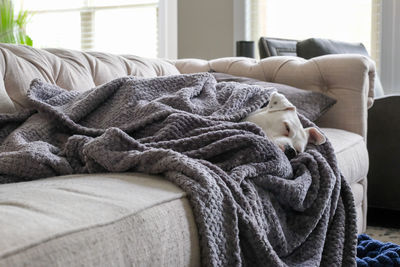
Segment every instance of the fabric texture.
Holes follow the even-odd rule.
[[[367,176],[369,168],[369,157],[366,144],[363,138],[359,135],[338,129],[328,128],[322,128],[323,132],[330,141],[335,151],[338,167],[348,183],[351,185],[353,195],[355,202],[357,217],[357,231],[359,234],[365,232],[367,222],[366,217],[368,205],[366,201],[367,197]]]
[[[362,43],[356,43],[344,42],[335,40],[319,38],[310,38],[305,40],[297,42],[296,47],[297,55],[302,58],[309,59],[316,57],[331,54],[358,54],[363,55],[369,57],[368,52],[365,47]],[[384,95],[384,91],[379,77],[377,73],[376,74],[374,92],[375,97],[382,96]]]
[[[315,121],[319,118],[330,108],[336,103],[335,99],[321,93],[304,90],[300,89],[290,86],[282,84],[266,82],[258,80],[245,77],[235,76],[223,73],[212,73],[216,80],[220,82],[232,81],[246,84],[255,85],[261,86],[267,88],[273,87],[280,93],[284,95],[290,102],[296,106],[298,112],[310,120]]]
[[[374,102],[374,88],[376,77],[375,63],[367,57],[353,54],[337,54],[313,58],[308,60],[298,57],[289,57],[283,56],[266,58],[259,61],[243,58],[221,58],[212,60],[190,59],[170,60],[181,73],[207,72],[212,71],[247,77],[269,82],[284,84],[310,91],[322,93],[336,99],[337,103],[333,106],[315,122],[320,128],[333,128],[343,130],[348,133],[354,133],[362,137],[365,143],[367,136],[367,124],[368,110]],[[362,187],[363,195],[362,204],[357,207],[357,220],[359,233],[366,231],[367,211],[367,178],[365,175],[360,182],[350,185],[354,188]],[[352,155],[349,149],[346,154]],[[366,166],[368,171],[368,163],[361,165]],[[353,177],[345,177],[353,181]]]
[[[394,267],[400,266],[400,245],[388,242],[389,243],[384,243],[373,239],[366,234],[358,235],[357,256],[357,267],[380,266]]]
[[[342,129],[359,134],[365,138],[367,127],[367,108],[372,105],[374,96],[375,65],[370,59],[357,55],[344,54],[314,58],[308,61],[298,57],[271,57],[258,61],[253,59],[233,57],[212,60],[190,59],[168,60],[143,58],[131,55],[118,56],[107,53],[74,51],[65,49],[38,49],[26,46],[0,43],[0,91],[1,99],[0,112],[13,112],[17,109],[29,108],[29,102],[26,96],[26,92],[32,79],[38,78],[68,90],[86,90],[120,77],[131,75],[141,77],[151,77],[210,71],[212,69],[219,72],[248,77],[264,81],[285,84],[311,91],[323,93],[336,99],[337,103],[317,121],[318,126]]]
[[[338,163],[339,168],[350,184],[358,182],[363,178],[367,176],[368,172],[369,160],[367,148],[364,139],[360,136],[356,134],[345,132],[338,129],[324,128],[324,133],[330,140],[335,150],[335,153],[337,157]]]
[[[62,176],[22,183],[0,185],[0,266],[105,266],[200,266],[197,231],[192,212],[185,193],[175,185],[160,177],[136,173],[105,173]]]
[[[337,100],[337,103],[330,109],[316,122],[319,127],[340,129],[359,134],[366,139],[367,127],[367,120],[368,108],[372,106],[374,95],[374,81],[376,76],[375,66],[372,60],[364,56],[351,54],[337,54],[313,58],[308,60],[298,57],[269,57],[259,61],[253,60],[246,58],[221,58],[213,60],[187,59],[179,59],[172,62],[181,73],[185,73],[205,72],[212,71],[247,77],[269,82],[284,84],[310,91],[319,92],[329,96]]]
[[[37,80],[33,81],[28,96],[34,109],[38,111],[4,140],[0,148],[2,182],[13,182],[73,173],[117,172],[136,171],[151,174],[160,174],[180,187],[187,193],[198,229],[202,266],[255,266],[266,265],[279,266],[292,265],[315,266],[355,266],[356,227],[354,201],[349,187],[338,169],[333,149],[329,142],[319,146],[309,146],[306,151],[289,161],[279,149],[267,139],[261,129],[249,122],[237,123],[248,114],[266,104],[271,91],[258,86],[243,85],[236,83],[217,83],[210,74],[202,74],[173,76],[150,79],[122,78],[85,92],[68,92],[57,87]],[[305,127],[314,124],[300,116]]]
[[[355,206],[357,218],[357,233],[359,234],[364,233],[367,226],[367,220],[363,218],[365,217],[363,216],[367,214],[368,209],[368,205],[364,202],[367,197],[367,177],[364,177],[362,180],[356,183],[351,184],[351,188],[355,201]]]
[[[143,58],[138,56],[130,55],[114,55],[110,53],[94,52],[86,52],[55,48],[39,49],[28,46],[0,43],[0,87],[0,112],[11,113],[24,108],[29,108],[29,102],[26,95],[30,82],[34,79],[38,78],[42,80],[59,86],[67,90],[75,90],[84,91],[112,80],[116,78],[131,75],[139,77],[154,77],[166,75],[176,75],[180,73],[174,66],[164,60],[160,59]]]

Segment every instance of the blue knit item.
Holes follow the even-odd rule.
[[[396,244],[388,242],[389,243],[384,243],[373,239],[366,234],[362,234],[358,236],[357,255],[357,259],[356,259],[358,267],[365,267],[369,266],[374,267],[385,267],[400,266],[400,246]]]

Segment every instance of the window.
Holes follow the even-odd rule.
[[[160,46],[166,45],[159,42],[160,6],[158,0],[73,0],[63,1],[41,0],[20,0],[15,3],[16,7],[20,6],[24,9],[30,11],[33,15],[26,29],[28,34],[32,38],[34,47],[42,48],[47,47],[58,47],[79,50],[90,50],[101,51],[119,54],[132,54],[145,57],[155,57],[160,56]],[[168,0],[159,0],[165,2]]]
[[[324,38],[352,42],[362,42],[372,57],[374,53],[370,47],[376,48],[371,41],[372,37],[372,6],[373,0],[306,0],[302,1],[290,0],[250,0],[252,40],[258,40],[260,36],[264,36],[291,39],[301,40],[313,37]]]

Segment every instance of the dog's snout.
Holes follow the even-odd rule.
[[[284,153],[287,157],[289,160],[295,157],[297,154],[296,150],[289,145],[285,145]]]

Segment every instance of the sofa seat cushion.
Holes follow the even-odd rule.
[[[355,183],[351,184],[351,189],[352,193],[353,193],[355,206],[357,219],[357,233],[359,234],[363,233],[364,224],[366,223],[363,218],[365,217],[363,216],[366,211],[366,202],[365,204],[364,199],[366,196],[366,188],[367,190],[366,183],[366,179],[363,180],[363,181],[359,183]]]
[[[337,157],[338,163],[339,168],[347,181],[351,184],[355,183],[363,179],[367,176],[369,164],[369,160],[367,148],[364,139],[359,135],[344,130],[327,128],[322,128],[322,130],[328,138],[332,144]]]
[[[137,266],[194,266],[200,263],[197,231],[192,212],[185,193],[173,184],[159,177],[134,173],[104,174],[64,176],[22,183],[0,185],[0,266],[116,266],[132,265]],[[368,156],[365,144],[361,136],[342,130],[323,128],[324,132],[332,143],[337,155],[339,166],[346,179],[353,177],[365,178],[368,167]],[[359,233],[362,226],[362,203],[364,189],[357,179],[350,179],[358,213]]]
[[[356,211],[357,221],[357,230],[358,234],[364,233],[366,226],[366,218],[367,204],[366,200],[367,186],[367,176],[369,165],[368,151],[364,140],[360,135],[350,132],[344,130],[328,128],[322,128],[322,130],[328,138],[332,144],[336,155],[339,167],[344,177],[349,183],[353,194]]]
[[[199,263],[199,252],[197,232],[192,212],[185,193],[173,184],[159,177],[131,173],[122,174],[73,175],[21,183],[0,185],[0,266],[122,266],[126,265],[143,266],[180,266],[195,265]]]

